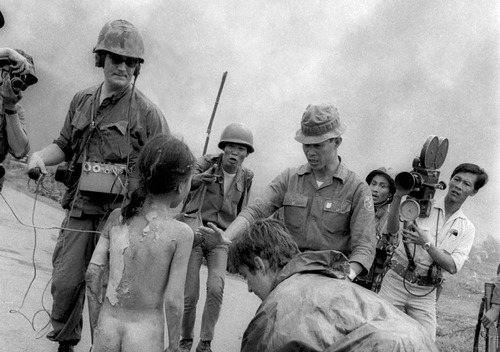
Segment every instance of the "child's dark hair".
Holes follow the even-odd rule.
[[[254,259],[257,256],[268,261],[271,270],[278,270],[282,268],[293,258],[300,253],[298,246],[289,233],[282,221],[268,218],[255,220],[248,229],[234,239],[229,247],[228,260],[230,272],[237,273],[240,266],[246,266],[251,273],[255,273],[257,268]]]
[[[176,190],[180,183],[187,179],[192,172],[195,159],[187,145],[182,141],[170,135],[157,135],[148,141],[139,154],[136,166],[139,177],[137,188],[133,190],[127,205],[122,208],[123,224],[132,217],[142,206],[148,194],[164,194]]]
[[[476,181],[474,185],[474,190],[478,190],[484,186],[487,182],[488,180],[488,176],[484,169],[480,168],[478,165],[469,163],[464,163],[459,165],[454,169],[454,170],[451,177],[452,178],[458,173],[462,172],[465,173],[471,173],[477,175],[477,177]]]

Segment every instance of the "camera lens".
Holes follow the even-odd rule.
[[[396,188],[398,188],[401,190],[407,191],[411,191],[416,189],[420,187],[422,183],[421,177],[418,173],[410,172],[401,172],[396,176],[395,180]]]
[[[25,84],[23,80],[21,78],[17,77],[13,77],[12,79],[11,77],[11,85],[14,91],[18,91],[26,89],[25,88]]]

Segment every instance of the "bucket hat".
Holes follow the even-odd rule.
[[[331,104],[325,104],[315,105],[309,104],[302,116],[301,127],[296,133],[295,140],[303,144],[317,144],[329,139],[341,136],[346,130],[346,125],[340,121],[339,114],[337,108]]]

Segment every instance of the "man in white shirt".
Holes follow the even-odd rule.
[[[452,173],[447,194],[444,198],[435,201],[428,217],[420,217],[401,230],[402,238],[392,260],[392,266],[386,275],[382,284],[380,295],[418,321],[426,328],[434,339],[436,335],[436,289],[443,279],[439,272],[443,269],[450,274],[456,274],[462,267],[471,249],[475,234],[475,228],[471,221],[466,217],[461,209],[462,205],[469,196],[473,196],[488,182],[488,176],[485,171],[475,164],[459,164]],[[399,208],[401,199],[405,192],[396,185],[397,189],[390,212],[387,229],[391,233],[396,233],[399,229]],[[412,259],[416,266],[414,270],[409,270],[409,265]],[[404,247],[405,242],[409,250],[410,259]]]

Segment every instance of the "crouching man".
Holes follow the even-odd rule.
[[[401,312],[376,294],[346,280],[346,274],[349,274],[349,262],[341,252],[331,250],[301,253],[282,222],[272,219],[257,220],[244,232],[235,238],[229,248],[229,264],[231,269],[240,273],[247,282],[249,292],[253,292],[263,301],[245,332],[242,341],[241,352],[258,351],[325,351],[329,352],[342,351],[437,351],[437,347],[423,328],[414,320]]]

